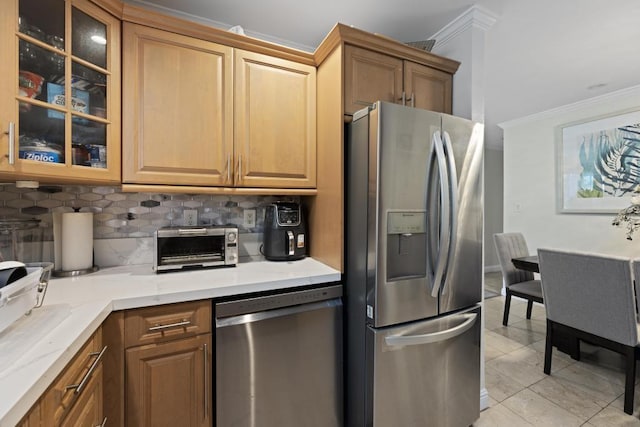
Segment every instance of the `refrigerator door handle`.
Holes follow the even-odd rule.
[[[457,196],[458,190],[457,173],[453,149],[451,139],[449,133],[445,131],[443,132],[444,142],[444,146],[448,163],[448,169],[447,167],[450,197],[449,198],[450,202],[449,243],[445,265],[444,278],[442,288],[442,294],[446,293],[448,280],[446,280],[449,272],[456,247],[457,222],[458,210]]]
[[[448,172],[443,143],[440,132],[436,131],[433,136],[433,142],[432,146],[435,150],[437,159],[440,178],[440,204],[441,208],[440,223],[440,235],[437,261],[435,267],[435,272],[431,294],[433,297],[437,297],[440,290],[445,273],[447,257],[448,257],[451,234],[450,222],[451,214],[450,194]]]
[[[477,319],[477,313],[470,313],[461,315],[465,320],[463,323],[447,330],[426,334],[405,336],[399,335],[393,335],[385,337],[385,343],[389,346],[404,346],[430,344],[440,342],[454,338],[469,330],[475,323]]]

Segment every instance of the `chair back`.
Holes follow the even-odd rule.
[[[638,313],[639,306],[638,305],[640,302],[640,259],[636,259],[632,261],[632,269],[634,280],[634,285],[636,296],[636,313]]]
[[[494,234],[494,242],[504,281],[505,287],[517,283],[533,280],[534,276],[532,272],[518,269],[514,266],[511,260],[512,258],[528,256],[529,254],[525,238],[521,233],[500,233]]]
[[[635,306],[635,296],[630,259],[626,258],[570,251],[538,249],[541,279],[544,296],[547,319],[629,346],[636,346],[638,342],[637,316]]]

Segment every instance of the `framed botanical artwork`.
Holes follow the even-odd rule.
[[[557,190],[559,211],[567,213],[615,213],[629,205],[634,190],[640,190],[640,111],[626,111],[617,114],[568,124],[559,127],[556,140],[557,158]]]

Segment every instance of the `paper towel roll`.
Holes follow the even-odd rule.
[[[93,261],[93,213],[76,212],[72,213],[62,213],[62,270],[67,271],[82,270],[92,267]]]

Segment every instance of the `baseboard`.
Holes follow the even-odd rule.
[[[494,265],[490,266],[485,266],[484,269],[484,273],[488,273],[497,272],[501,271],[499,265]]]
[[[480,410],[482,411],[485,409],[489,408],[489,396],[488,392],[486,388],[481,389],[480,398]]]

